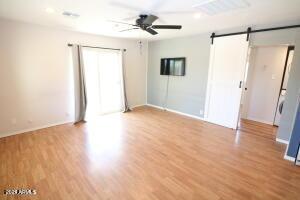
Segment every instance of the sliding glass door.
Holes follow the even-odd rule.
[[[108,113],[113,112],[120,111],[122,107],[122,100],[121,96],[122,92],[121,88],[121,62],[120,55],[119,51],[102,51],[99,55],[100,60],[99,69],[100,100],[100,109],[101,113]]]
[[[121,76],[122,74],[122,60],[121,53],[118,51],[87,48],[83,48],[83,56],[85,71],[87,91],[87,97],[88,101],[87,108],[87,118],[91,118],[97,116],[114,112],[121,111],[123,106],[123,97]]]

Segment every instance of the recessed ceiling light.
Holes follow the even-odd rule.
[[[77,18],[81,16],[79,14],[67,11],[65,11],[61,14],[67,17],[76,18]]]
[[[55,11],[53,8],[49,7],[44,10],[48,13],[54,13]]]
[[[194,16],[195,19],[197,19],[201,18],[202,14],[200,13],[195,13]]]

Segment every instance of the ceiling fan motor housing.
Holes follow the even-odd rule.
[[[144,24],[144,20],[149,16],[147,15],[139,15],[140,19],[139,17],[136,21],[136,25],[137,25],[144,30],[145,30],[150,26],[152,25],[150,24]]]
[[[133,26],[135,28],[127,29],[126,29],[120,32],[131,30],[138,29],[140,29],[139,28],[153,35],[159,34],[153,29],[181,29],[181,25],[152,25],[154,21],[155,21],[159,18],[157,16],[153,15],[149,14],[151,15],[140,14],[138,19],[136,19],[136,23],[134,24],[127,24]],[[128,23],[124,23],[126,24]]]

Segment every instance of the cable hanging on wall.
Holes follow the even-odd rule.
[[[167,111],[166,110],[167,102],[168,98],[169,88],[169,80],[170,76],[169,74],[167,78],[166,91],[165,96],[163,104],[163,110]]]

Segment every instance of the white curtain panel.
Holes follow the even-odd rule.
[[[126,71],[124,63],[124,56],[125,52],[123,51],[121,51],[121,60],[120,58],[121,62],[122,70],[122,74],[121,79],[122,77],[122,81],[123,97],[124,95],[123,100],[123,112],[127,112],[130,111],[130,110],[127,97],[126,86]]]
[[[72,48],[73,69],[74,75],[74,84],[75,104],[75,123],[81,122],[84,121],[86,113],[87,103],[86,85],[84,65],[82,53],[82,47],[79,45],[73,45]]]

